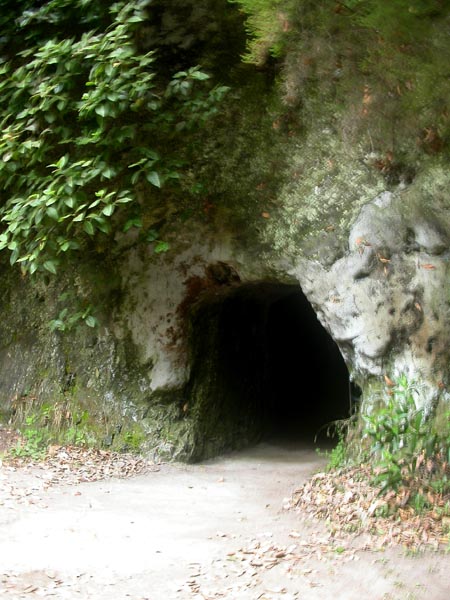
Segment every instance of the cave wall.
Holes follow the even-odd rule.
[[[7,422],[23,406],[30,408],[43,402],[85,405],[100,424],[102,437],[132,422],[144,431],[147,450],[166,457],[193,459],[256,439],[260,426],[250,421],[259,413],[239,410],[242,394],[233,389],[220,342],[222,317],[238,288],[260,284],[300,286],[322,325],[341,350],[352,380],[363,390],[363,406],[370,408],[386,390],[386,381],[403,374],[420,383],[419,401],[430,411],[449,402],[450,317],[449,270],[450,211],[448,145],[441,122],[449,122],[440,105],[421,115],[420,131],[412,115],[403,118],[402,94],[382,87],[380,82],[357,69],[356,48],[349,48],[346,62],[352,65],[350,74],[336,64],[337,54],[330,39],[294,30],[284,61],[269,60],[255,67],[233,65],[233,74],[221,64],[216,72],[228,74],[233,91],[221,108],[221,118],[199,136],[180,196],[161,190],[161,204],[144,212],[148,228],[158,223],[171,246],[167,254],[155,254],[152,243],[140,242],[135,231],[114,239],[114,256],[105,261],[101,251],[61,270],[56,278],[38,281],[25,279],[6,264],[1,264],[0,317],[0,413]],[[60,298],[68,289],[83,303],[93,302],[100,325],[94,329],[83,327],[60,332],[48,327],[66,305]],[[270,309],[270,295],[253,310]],[[246,387],[248,400],[262,392]]]
[[[363,389],[366,406],[377,400],[386,387],[385,376],[391,379],[402,373],[421,383],[421,402],[430,408],[447,402],[450,302],[447,285],[449,253],[450,211],[444,171],[435,170],[407,188],[379,193],[375,185],[373,198],[352,212],[356,215],[342,223],[342,231],[324,231],[323,221],[300,242],[287,239],[291,231],[283,226],[264,230],[264,244],[247,250],[225,231],[203,225],[184,237],[177,250],[162,256],[154,255],[149,246],[128,249],[113,278],[106,273],[100,282],[97,263],[76,275],[81,295],[93,287],[99,298],[105,299],[98,329],[81,328],[68,332],[51,332],[47,325],[60,309],[58,298],[66,284],[63,277],[57,282],[32,284],[7,271],[2,290],[0,336],[0,403],[4,417],[9,418],[18,402],[79,399],[96,415],[116,415],[107,424],[108,431],[128,418],[138,423],[145,433],[147,449],[161,456],[192,460],[256,440],[261,433],[257,408],[240,412],[236,402],[243,398],[233,390],[245,373],[233,383],[226,368],[226,359],[219,344],[221,319],[237,289],[262,282],[301,287],[323,326],[337,343],[353,379]],[[273,300],[270,294],[253,309],[267,311]],[[263,390],[246,388],[255,404]],[[255,337],[253,350],[256,361],[259,344]],[[303,214],[300,196],[297,219]],[[281,248],[280,235],[289,241]],[[273,245],[268,249],[267,241],[272,235]],[[290,205],[281,208],[292,215]],[[332,238],[327,248],[326,235]]]
[[[450,310],[448,289],[449,263],[450,206],[447,191],[447,173],[437,167],[418,179],[412,185],[392,191],[385,191],[363,206],[348,231],[347,251],[330,265],[302,258],[293,270],[301,278],[303,287],[316,307],[319,317],[327,326],[351,368],[354,379],[369,390],[373,384],[380,389],[386,376],[392,380],[402,374],[421,384],[420,401],[429,411],[441,401],[447,402]]]

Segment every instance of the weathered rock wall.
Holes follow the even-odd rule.
[[[369,390],[369,383],[382,382],[384,375],[392,379],[404,373],[412,381],[420,381],[422,385],[421,401],[429,408],[436,406],[439,398],[447,399],[450,310],[448,291],[449,265],[450,204],[447,195],[447,173],[437,166],[421,176],[412,185],[379,194],[361,208],[348,232],[348,246],[346,252],[330,266],[315,260],[301,259],[294,270],[302,283],[303,288],[317,308],[318,315],[339,345],[351,369],[353,377]]]
[[[345,165],[345,174],[326,175],[324,185],[314,188],[316,207],[308,205],[305,216],[305,179],[300,182],[296,193],[295,180],[289,183],[288,199],[264,223],[259,244],[247,249],[226,230],[204,224],[180,234],[178,246],[165,255],[155,255],[149,245],[125,250],[122,259],[112,272],[94,262],[69,277],[81,296],[95,293],[101,304],[99,329],[79,328],[65,332],[51,332],[47,324],[60,310],[59,296],[68,283],[68,274],[56,283],[32,284],[5,270],[2,290],[0,336],[0,399],[3,415],[11,415],[18,407],[46,401],[59,402],[75,399],[105,422],[105,436],[127,419],[139,422],[146,432],[148,448],[162,455],[189,458],[213,453],[252,438],[251,425],[245,426],[237,437],[230,418],[230,436],[222,435],[208,445],[204,441],[218,425],[214,409],[214,387],[192,371],[196,336],[211,336],[205,364],[214,353],[214,315],[231,291],[248,282],[269,281],[284,283],[298,282],[312,304],[319,319],[340,348],[352,377],[363,390],[366,405],[376,400],[385,385],[384,375],[392,379],[403,373],[421,384],[420,401],[429,408],[448,401],[450,300],[448,289],[450,213],[447,170],[436,163],[410,184],[381,192],[378,179],[371,186],[361,184],[360,173],[352,183],[350,166]],[[202,316],[210,315],[210,324],[196,321],[196,305],[211,306]],[[357,197],[361,185],[364,197]]]

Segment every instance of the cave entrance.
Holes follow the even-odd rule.
[[[198,454],[202,456],[217,454],[226,449],[241,447],[257,440],[273,438],[312,443],[318,432],[323,442],[327,423],[350,416],[350,408],[348,371],[338,347],[318,320],[314,310],[298,285],[292,285],[263,282],[238,286],[225,293],[218,293],[198,304],[192,322],[193,365],[188,393],[189,401],[198,417]]]

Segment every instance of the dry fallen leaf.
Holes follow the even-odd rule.
[[[385,373],[384,378],[384,379],[386,383],[389,387],[394,387],[395,385],[394,381],[392,381]]]
[[[296,531],[292,531],[289,533],[289,537],[296,538],[300,538],[301,536],[302,535],[298,532]]]

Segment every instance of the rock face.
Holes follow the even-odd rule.
[[[275,305],[300,287],[330,337],[338,346],[352,378],[362,390],[366,406],[377,400],[385,384],[384,375],[392,379],[401,374],[421,383],[419,400],[430,410],[447,400],[450,309],[448,286],[450,218],[447,174],[437,166],[410,185],[381,193],[375,184],[373,198],[352,209],[338,233],[322,215],[319,224],[293,243],[283,223],[287,213],[293,219],[292,186],[290,190],[291,203],[273,216],[281,227],[266,224],[259,245],[246,249],[225,232],[202,226],[178,239],[178,249],[161,257],[152,253],[150,246],[126,251],[115,282],[106,276],[95,284],[110,299],[98,330],[50,333],[47,322],[57,313],[58,285],[34,286],[10,277],[3,289],[2,303],[0,387],[2,411],[7,415],[23,406],[48,400],[59,402],[76,399],[98,414],[116,415],[107,426],[116,427],[127,416],[144,427],[148,448],[160,455],[193,460],[256,440],[263,430],[264,386],[275,387],[263,377],[271,369],[267,342],[269,314]],[[284,336],[279,346],[288,345],[290,355],[298,353],[299,370],[307,355],[304,340],[290,341]],[[308,389],[307,374],[299,371],[298,392]],[[293,218],[302,219],[302,195]],[[336,389],[346,385],[345,374],[336,379]],[[326,362],[326,343],[318,349]],[[292,392],[280,386],[285,396]],[[282,250],[280,239],[286,240]]]
[[[410,380],[421,381],[423,386],[421,401],[429,408],[435,406],[440,397],[446,397],[448,360],[449,300],[447,289],[449,262],[450,207],[445,198],[445,185],[442,172],[435,172],[407,189],[382,193],[362,207],[350,229],[348,237],[348,251],[328,269],[318,262],[302,261],[294,271],[298,276],[303,288],[317,309],[318,315],[339,345],[355,379],[364,387],[365,383],[386,375],[391,378],[404,373]],[[424,188],[431,183],[434,187],[433,199],[425,194]],[[442,187],[437,184],[440,178]]]
[[[449,403],[450,295],[448,287],[450,250],[450,177],[447,158],[449,111],[442,106],[447,79],[448,22],[429,14],[432,28],[418,44],[399,44],[396,26],[392,48],[384,43],[377,23],[369,38],[359,24],[355,33],[343,6],[334,8],[311,2],[293,3],[292,23],[282,18],[284,63],[267,58],[273,35],[257,67],[237,64],[245,38],[241,15],[226,1],[184,3],[192,21],[180,19],[179,0],[163,4],[177,19],[162,16],[164,44],[178,39],[174,62],[184,59],[190,43],[194,64],[205,59],[233,87],[217,120],[193,137],[184,155],[193,157],[180,188],[156,190],[154,198],[141,198],[143,240],[154,230],[169,237],[170,252],[157,254],[154,243],[141,242],[132,231],[107,240],[94,257],[85,252],[83,264],[71,264],[54,280],[29,281],[3,263],[0,297],[0,417],[19,420],[31,410],[58,427],[67,414],[76,430],[84,415],[92,417],[97,440],[129,444],[138,429],[149,451],[167,457],[193,461],[259,439],[275,419],[287,430],[308,421],[313,429],[347,416],[361,390],[363,409],[369,409],[385,391],[387,382],[403,374],[420,384],[417,400],[430,412]],[[418,81],[439,73],[438,94],[431,103],[426,85],[416,107],[410,100],[416,93],[415,75],[397,84],[398,73],[379,73],[376,52],[386,50],[385,65],[391,60],[390,48],[395,50],[402,74],[410,52],[417,51],[422,61],[442,52],[433,72],[426,64]],[[76,327],[54,332],[48,326],[66,310],[85,314],[94,305],[99,328]],[[214,10],[218,20],[195,48],[200,23],[207,25]],[[310,18],[316,9],[330,26]],[[229,54],[232,31],[236,32],[232,59]],[[426,53],[422,49],[423,40],[433,40]],[[410,70],[423,64],[409,59]],[[410,19],[413,11],[397,11]],[[224,29],[219,19],[230,19]],[[215,48],[207,50],[210,36]]]

